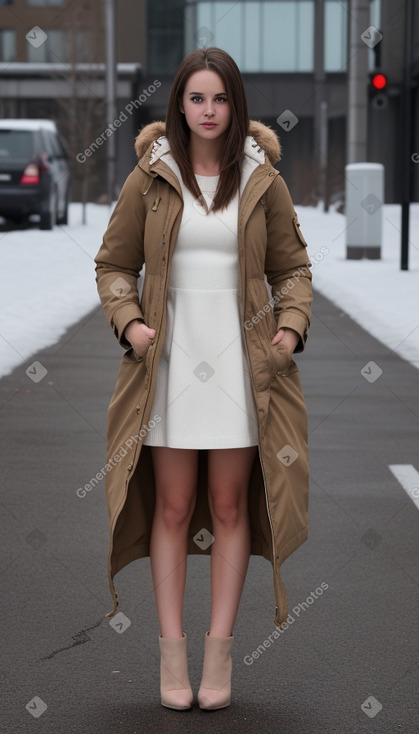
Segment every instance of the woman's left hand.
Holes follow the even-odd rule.
[[[278,331],[271,341],[271,344],[274,345],[280,343],[288,350],[290,355],[292,355],[298,343],[300,338],[298,333],[294,330],[290,328],[285,327],[278,330]]]

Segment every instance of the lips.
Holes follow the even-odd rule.
[[[215,127],[216,125],[216,123],[203,123],[202,126],[206,128],[211,129]]]

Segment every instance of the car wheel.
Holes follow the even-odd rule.
[[[50,211],[41,213],[40,218],[40,230],[52,230],[56,222],[57,214],[56,210],[57,206],[57,201],[56,192],[54,192],[51,198],[50,207]]]

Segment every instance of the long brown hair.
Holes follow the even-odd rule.
[[[222,49],[215,47],[196,48],[184,58],[178,69],[174,79],[168,102],[166,117],[166,134],[173,157],[178,165],[185,185],[196,198],[201,200],[201,194],[188,155],[188,147],[190,136],[190,130],[184,115],[180,111],[184,90],[189,77],[195,72],[207,69],[214,71],[223,79],[231,113],[231,121],[227,129],[221,164],[219,181],[213,202],[212,211],[223,210],[235,195],[240,183],[241,164],[244,154],[244,146],[249,124],[247,102],[242,78],[238,67],[232,57]]]

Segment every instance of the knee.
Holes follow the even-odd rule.
[[[228,496],[221,494],[220,496],[214,497],[210,497],[210,508],[213,520],[227,527],[233,528],[237,526],[240,522],[242,520],[245,508],[244,503],[234,498],[229,498]]]
[[[180,499],[172,500],[160,499],[156,504],[156,513],[158,513],[161,519],[168,530],[176,529],[183,525],[188,521],[190,521],[193,509],[193,504],[189,501]]]

